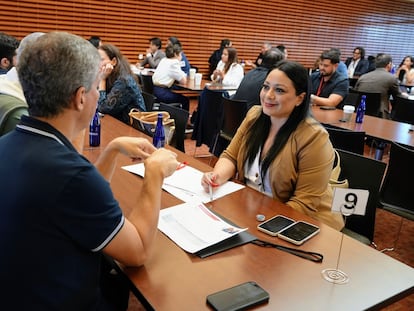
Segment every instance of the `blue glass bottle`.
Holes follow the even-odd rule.
[[[100,145],[101,128],[100,117],[97,109],[90,123],[89,132],[89,142],[90,146],[95,147]]]
[[[356,112],[356,118],[355,122],[358,123],[362,123],[364,118],[366,107],[366,95],[362,95],[361,98],[361,100]]]
[[[153,138],[153,145],[157,148],[161,148],[165,146],[165,133],[163,123],[163,115],[160,113],[159,112],[157,122],[154,135]]]

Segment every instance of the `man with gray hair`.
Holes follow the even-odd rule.
[[[134,137],[117,137],[102,148],[95,166],[77,152],[70,141],[88,126],[95,112],[99,95],[98,86],[102,72],[98,50],[86,40],[78,36],[62,32],[51,32],[42,36],[22,50],[17,67],[18,75],[27,101],[29,116],[22,116],[21,121],[14,130],[0,138],[0,157],[4,163],[0,167],[0,196],[2,200],[0,212],[0,279],[7,284],[2,291],[2,308],[6,310],[22,309],[55,310],[126,310],[129,296],[129,288],[112,283],[113,275],[104,258],[110,258],[126,266],[140,266],[147,260],[152,250],[157,230],[163,180],[174,172],[178,166],[175,153],[163,148],[157,150],[147,139]],[[144,161],[145,175],[140,193],[135,193],[136,207],[125,215],[109,187],[118,154],[122,154],[136,161]]]
[[[391,110],[390,95],[394,98],[397,96],[403,95],[400,90],[399,85],[398,79],[390,73],[392,66],[392,59],[391,55],[383,53],[379,53],[376,57],[375,61],[376,69],[361,76],[356,83],[355,88],[358,91],[374,93],[381,93],[381,104],[379,112],[383,118],[389,118],[389,114]]]
[[[0,76],[0,136],[1,136],[14,129],[17,123],[19,123],[21,115],[27,115],[27,106],[21,85],[18,78],[16,67],[12,67],[6,74]],[[26,46],[31,43],[44,34],[41,32],[35,32],[28,35],[22,39],[17,49],[15,63],[18,63],[20,55]]]

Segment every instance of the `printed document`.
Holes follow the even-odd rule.
[[[162,188],[179,199],[185,202],[199,202],[206,203],[241,189],[246,186],[229,181],[218,187],[213,187],[213,199],[210,198],[210,194],[205,192],[201,185],[202,172],[188,165],[183,165],[170,176],[164,179],[164,182]],[[126,166],[121,167],[130,172],[143,177],[145,173],[145,168],[143,163]]]
[[[180,247],[190,253],[195,253],[205,248],[213,245],[246,230],[230,224],[223,220],[212,212],[205,206],[201,203],[185,203],[161,210],[158,225],[158,229],[166,235]]]

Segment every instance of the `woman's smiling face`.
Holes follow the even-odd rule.
[[[271,116],[270,117],[287,119],[290,115],[296,106],[300,105],[304,99],[306,93],[302,93],[296,96],[296,90],[293,83],[283,71],[275,69],[270,72],[266,78],[260,93],[260,99],[264,114]]]

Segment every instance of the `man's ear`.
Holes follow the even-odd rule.
[[[81,86],[76,91],[74,95],[74,108],[78,111],[82,111],[84,108],[84,104],[85,102],[84,97],[86,92],[85,91],[85,87]]]
[[[4,58],[1,58],[0,63],[0,67],[5,69],[8,68],[9,68],[10,64],[10,62],[6,57],[2,57]]]

